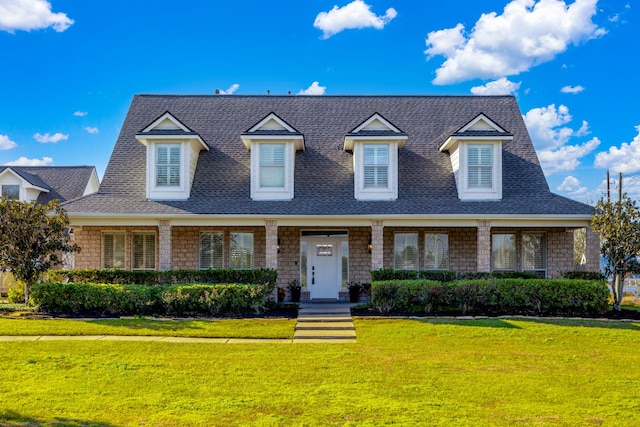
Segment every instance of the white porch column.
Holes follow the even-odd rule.
[[[276,220],[265,220],[266,236],[266,268],[268,268],[277,270],[278,264],[278,251],[277,247],[278,243],[278,226]]]
[[[491,221],[480,220],[478,221],[477,234],[477,272],[491,272]]]
[[[158,226],[159,234],[158,238],[159,242],[159,271],[166,271],[171,269],[172,261],[172,235],[171,224],[169,220],[160,220]]]
[[[382,220],[373,220],[371,226],[372,230],[371,237],[371,269],[374,270],[381,269],[384,267],[383,260],[384,249],[383,236],[384,225]]]

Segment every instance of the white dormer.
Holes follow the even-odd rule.
[[[449,152],[460,200],[502,200],[502,143],[512,141],[513,135],[505,130],[485,115],[480,114],[449,137],[439,149],[443,152]]]
[[[146,166],[147,199],[156,200],[183,200],[189,198],[192,183],[195,172],[200,151],[209,149],[199,135],[190,129],[168,112],[166,112],[136,135],[136,139],[147,147]]]
[[[16,200],[24,202],[31,202],[37,200],[41,193],[49,193],[49,189],[31,182],[24,178],[10,167],[8,167],[1,172],[0,173],[0,197],[7,199]]]
[[[354,177],[354,197],[359,200],[394,200],[398,198],[398,152],[407,140],[407,135],[379,114],[375,113],[345,136],[344,143],[344,151],[353,151]]]
[[[256,200],[292,200],[294,196],[294,178],[295,156],[296,151],[305,149],[304,136],[274,113],[271,113],[240,136],[247,149],[251,151],[251,199]]]

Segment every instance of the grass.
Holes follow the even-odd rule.
[[[238,338],[263,338],[267,339],[284,338],[289,338],[293,336],[296,319],[269,318],[210,320],[177,319],[130,318],[89,320],[81,319],[25,319],[5,317],[0,317],[0,335],[74,335],[138,335],[161,336]]]
[[[180,344],[164,342],[0,342],[0,372],[4,373],[0,386],[0,425],[17,426],[153,426],[314,425],[366,426],[389,425],[468,426],[635,426],[640,424],[640,324],[569,320],[491,319],[471,321],[368,319],[355,319],[358,338],[353,344]],[[234,325],[225,320],[222,325],[234,330]]]

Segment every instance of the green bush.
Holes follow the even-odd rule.
[[[492,279],[468,280],[443,283],[434,281],[412,280],[395,280],[372,282],[372,305],[379,311],[384,313],[392,311],[426,314],[431,313],[448,313],[521,314],[538,315],[561,314],[596,314],[605,312],[608,308],[609,291],[605,282],[589,280],[501,279]]]
[[[9,303],[19,304],[25,302],[25,293],[24,284],[21,282],[13,280],[10,284],[8,289],[7,298]]]
[[[273,288],[269,285],[223,284],[162,285],[156,286],[108,284],[72,283],[59,283],[47,282],[34,285],[31,290],[30,301],[39,307],[40,311],[56,313],[107,316],[116,315],[174,315],[178,316],[189,315],[219,315],[259,313],[265,310],[269,302]]]
[[[441,281],[443,283],[451,282],[455,280],[471,280],[497,278],[502,278],[539,279],[534,273],[530,272],[506,271],[482,272],[458,272],[447,270],[406,270],[380,269],[371,271],[371,275],[372,281],[405,280],[418,280],[416,279]]]
[[[204,283],[208,284],[225,283],[252,284],[275,284],[277,279],[277,271],[272,269],[235,270],[233,269],[187,270],[149,271],[136,270],[132,271],[112,269],[106,270],[85,269],[81,270],[51,270],[47,272],[47,280],[52,282],[125,284],[138,284],[151,286],[169,284],[187,284]]]
[[[580,271],[571,271],[561,272],[561,277],[565,279],[591,280],[599,280],[603,281],[606,280],[606,276],[600,272]]]

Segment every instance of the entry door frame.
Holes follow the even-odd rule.
[[[309,292],[311,300],[316,299],[339,299],[339,293],[342,288],[342,272],[343,242],[348,242],[348,234],[344,233],[328,232],[324,235],[314,230],[314,235],[301,236],[301,240],[307,242],[307,288]],[[327,254],[331,250],[331,255]]]

